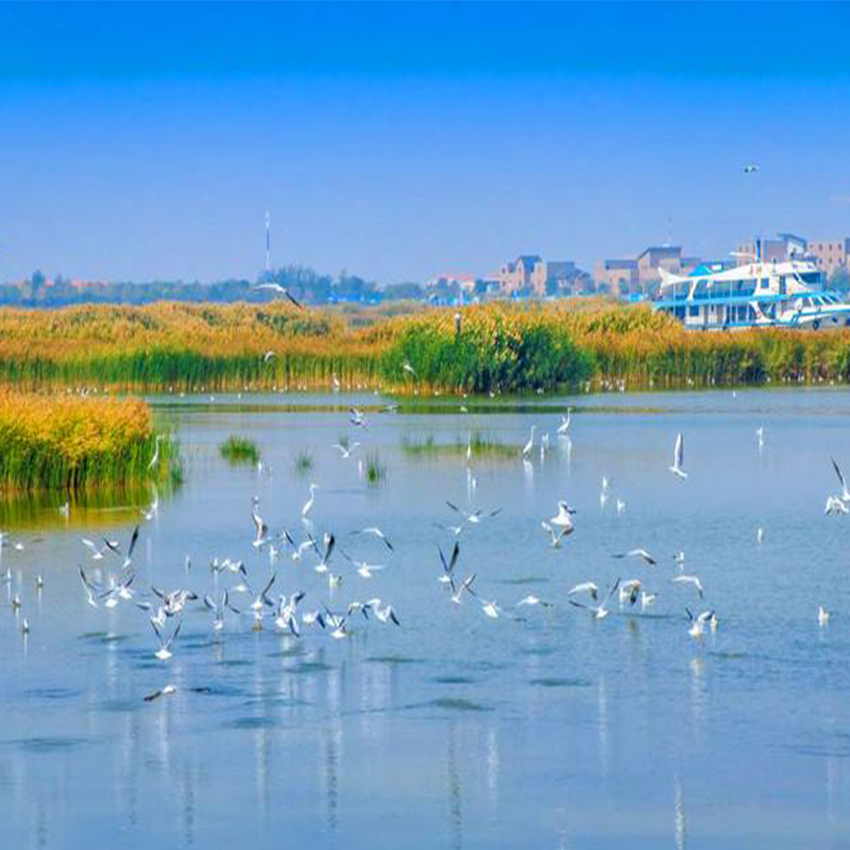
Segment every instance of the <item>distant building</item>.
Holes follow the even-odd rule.
[[[571,291],[579,273],[574,261],[548,261],[542,260],[535,264],[532,274],[532,287],[536,295],[543,295],[566,291]]]
[[[637,260],[629,259],[608,259],[597,261],[594,277],[598,288],[608,290],[616,294],[621,293],[628,294],[639,290],[639,276]]]
[[[802,259],[808,253],[808,243],[806,239],[790,233],[780,233],[774,238],[761,238],[739,245],[736,251],[736,257],[738,265],[746,265],[755,259],[759,259],[765,262],[779,262],[788,260],[796,257]]]
[[[560,294],[571,294],[584,286],[589,279],[588,275],[576,266],[574,261],[565,261],[545,260],[538,255],[521,255],[517,260],[504,264],[497,275],[502,293],[509,296],[520,291],[529,291],[539,297]]]
[[[676,274],[688,274],[702,263],[700,258],[683,256],[681,246],[650,246],[640,253],[636,259],[610,259],[597,261],[595,279],[598,286],[623,294],[633,294],[654,289],[660,283],[661,277],[660,269]]]
[[[842,270],[850,273],[850,238],[844,238],[835,240],[819,241],[809,240],[807,254],[828,277]]]
[[[637,258],[639,281],[642,289],[646,289],[659,283],[661,279],[659,268],[674,274],[682,274],[682,246],[652,246],[645,249]],[[695,261],[691,258],[692,265],[697,265]]]
[[[499,271],[498,276],[503,292],[509,295],[517,291],[530,289],[532,285],[532,275],[536,264],[542,262],[542,258],[537,255],[522,255],[514,262],[509,262],[502,266]]]

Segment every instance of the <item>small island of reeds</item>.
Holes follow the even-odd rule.
[[[260,452],[255,443],[248,438],[242,436],[231,434],[228,438],[220,447],[220,455],[232,464],[249,463],[255,466],[260,458]]]
[[[150,408],[142,400],[70,395],[54,396],[1,390],[0,395],[0,491],[11,493],[41,490],[59,490],[71,494],[95,488],[120,488],[147,482],[162,483],[179,481],[182,471],[176,445],[168,434],[155,434]]]
[[[521,454],[521,446],[506,444],[488,434],[476,430],[463,438],[459,436],[452,442],[438,442],[433,434],[429,434],[423,438],[406,437],[402,442],[402,449],[405,454],[415,458],[452,457],[467,457],[477,459],[504,460],[516,460]]]

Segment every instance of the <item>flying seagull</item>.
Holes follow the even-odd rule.
[[[674,451],[674,456],[673,465],[669,467],[670,471],[681,479],[683,480],[687,478],[687,474],[682,470],[684,449],[683,442],[683,436],[681,432],[677,436]]]
[[[312,509],[315,501],[315,490],[319,488],[319,484],[311,483],[309,488],[310,496],[307,502],[303,505],[301,513],[302,518],[306,518]]]
[[[679,575],[670,580],[672,583],[683,584],[690,584],[696,589],[701,599],[704,599],[704,590],[699,578],[694,575]]]
[[[580,593],[587,592],[594,601],[598,600],[598,587],[593,581],[587,581],[576,585],[572,589],[568,591],[568,596]]]
[[[153,617],[149,620],[161,647],[155,652],[155,657],[160,660],[167,660],[171,658],[173,654],[170,649],[171,645],[178,635],[182,625],[182,621],[178,622],[177,626],[173,632],[166,639]]]
[[[525,460],[529,456],[534,444],[534,437],[536,426],[532,424],[530,433],[530,437],[528,441],[525,445],[522,450],[522,456]]]
[[[300,309],[304,309],[303,305],[292,296],[286,288],[276,283],[264,283],[255,285],[253,288],[259,290],[269,290],[283,295],[291,301],[294,305]]]
[[[846,481],[837,463],[834,459],[831,459],[833,467],[841,485],[842,491],[840,498],[842,502],[850,502],[850,492],[848,489]]]
[[[639,557],[647,564],[654,567],[657,563],[656,559],[646,550],[642,548],[636,548],[623,553],[614,554],[612,557],[619,559],[622,559],[628,557]]]
[[[543,520],[541,522],[541,528],[547,532],[550,536],[552,548],[559,548],[563,537],[572,531],[572,527],[568,530],[559,528],[557,532],[550,523]]]
[[[162,439],[162,435],[156,435],[155,440],[155,450],[150,462],[149,461],[148,470],[152,469],[159,461],[160,451],[160,443]]]
[[[350,419],[350,424],[356,427],[361,427],[368,431],[368,426],[366,421],[365,414],[356,407],[352,407],[349,409]]]
[[[568,599],[568,602],[574,606],[592,611],[596,619],[604,619],[609,613],[607,605],[611,598],[618,590],[620,583],[619,576],[612,585],[603,603],[597,606],[591,606],[573,599]]]
[[[453,586],[453,572],[459,556],[459,545],[455,541],[448,563],[439,545],[438,550],[443,569],[443,574],[439,577],[438,581],[444,584],[449,584]]]
[[[331,446],[340,452],[341,459],[345,460],[349,458],[351,454],[360,444],[359,442],[355,442],[347,446],[337,443]]]
[[[830,495],[827,499],[825,509],[825,515],[845,515],[850,513],[850,508],[837,496]]]
[[[394,551],[394,548],[391,543],[379,527],[366,527],[366,528],[355,530],[349,533],[352,536],[366,534],[372,535],[380,539],[383,543],[390,551]]]

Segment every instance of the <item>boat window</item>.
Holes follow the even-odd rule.
[[[692,317],[698,317],[699,315],[699,307],[697,306],[690,306],[689,311],[689,315]]]
[[[769,278],[762,278],[761,280],[761,284],[760,284],[762,289],[766,289],[769,288]]]

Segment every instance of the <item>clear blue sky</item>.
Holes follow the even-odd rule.
[[[812,237],[850,234],[850,3],[795,3],[367,4],[0,4],[0,280],[14,280],[33,271],[110,279],[211,279],[255,275],[263,264],[263,213],[272,211],[274,264],[303,263],[334,274],[344,268],[387,283],[445,271],[486,273],[521,251],[577,260],[589,268],[597,257],[631,254],[670,237],[695,255],[724,256],[741,238],[788,229]],[[759,174],[745,178],[743,164],[758,162]]]

